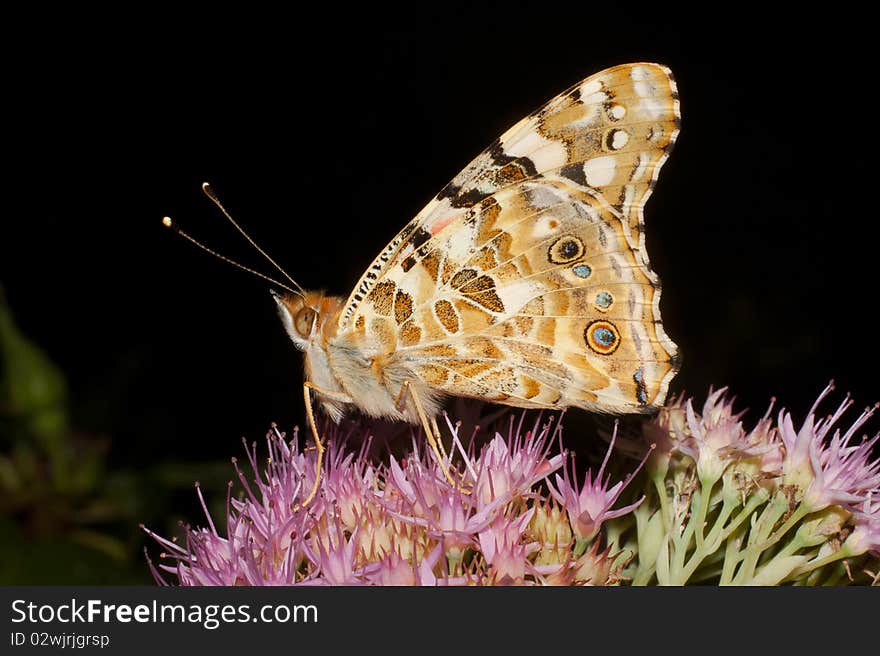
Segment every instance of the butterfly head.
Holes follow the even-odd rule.
[[[272,294],[278,306],[279,316],[286,331],[296,347],[302,351],[314,346],[320,346],[335,333],[337,317],[342,307],[342,299],[325,295],[319,292],[307,292],[303,295],[297,294],[282,294],[272,290]]]

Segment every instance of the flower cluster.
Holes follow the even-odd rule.
[[[710,393],[699,414],[691,399],[678,398],[665,407],[654,421],[643,425],[641,437],[626,444],[630,450],[651,441],[659,445],[646,464],[646,500],[616,527],[614,547],[632,549],[637,554],[627,571],[634,584],[680,585],[695,582],[729,585],[828,584],[876,581],[880,539],[880,459],[872,459],[872,451],[880,436],[858,439],[858,433],[876,409],[865,409],[845,431],[837,427],[852,403],[848,396],[829,417],[818,418],[818,406],[833,389],[832,383],[821,394],[798,430],[791,414],[783,410],[772,420],[772,405],[751,430],[746,430],[725,389]]]
[[[356,452],[348,450],[347,442],[331,432],[326,467],[321,478],[319,495],[304,509],[300,504],[314,484],[315,450],[300,450],[296,433],[290,442],[275,428],[267,434],[268,460],[260,467],[255,444],[246,449],[253,480],[233,461],[243,494],[234,498],[229,484],[225,531],[218,530],[197,487],[208,525],[202,528],[186,527],[183,545],[144,530],[165,548],[160,565],[149,564],[157,581],[165,584],[170,573],[180,585],[496,585],[519,584],[614,584],[629,557],[602,545],[599,533],[604,521],[632,510],[638,503],[611,510],[629,480],[613,483],[602,467],[594,477],[589,471],[580,487],[560,450],[561,428],[558,422],[541,423],[540,417],[525,427],[525,414],[516,422],[511,416],[504,435],[498,433],[475,454],[473,446],[466,450],[458,437],[459,427],[446,420],[457,455],[456,484],[449,483],[431,451],[424,453],[415,439],[409,456],[378,465],[371,461],[369,440]],[[546,480],[556,473],[554,486]]]
[[[880,459],[871,455],[880,437],[859,438],[859,432],[876,409],[866,409],[844,430],[838,426],[852,403],[847,397],[830,416],[818,417],[818,406],[834,387],[828,385],[798,430],[790,412],[771,413],[773,406],[748,430],[723,389],[711,392],[699,412],[691,399],[674,399],[652,420],[642,422],[634,433],[618,437],[616,424],[603,463],[579,477],[572,456],[563,451],[560,423],[510,417],[503,433],[497,432],[480,449],[460,443],[458,426],[446,421],[455,455],[445,460],[457,483],[450,483],[432,453],[413,441],[411,453],[377,465],[368,439],[354,452],[346,440],[332,433],[319,495],[305,509],[300,505],[314,482],[316,456],[274,429],[267,435],[268,459],[261,468],[255,444],[246,449],[253,481],[234,463],[242,494],[227,493],[226,530],[219,532],[198,489],[208,527],[186,528],[182,545],[144,530],[165,548],[160,566],[149,563],[157,582],[187,585],[460,585],[687,584],[755,585],[877,583],[880,564]],[[631,461],[618,457],[623,451],[637,458]]]

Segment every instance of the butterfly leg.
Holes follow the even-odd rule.
[[[423,423],[423,428],[428,436],[433,435],[436,440],[436,444],[439,449],[439,453],[442,457],[441,462],[446,462],[447,456],[440,435],[440,431],[435,417],[431,417],[430,422],[431,422],[430,429]],[[405,380],[402,385],[395,404],[395,408],[400,412],[404,411],[406,393],[411,387],[409,381]],[[420,415],[422,421],[423,419]],[[418,411],[418,403],[417,408]]]
[[[447,455],[442,440],[440,436],[440,430],[435,417],[431,417],[430,420],[432,429],[441,455],[444,461],[448,460],[447,459]]]
[[[315,385],[309,381],[305,381],[303,387],[305,407],[307,418],[311,432],[317,448],[317,458],[314,483],[306,499],[299,507],[302,508],[308,505],[314,498],[317,494],[320,482],[323,462],[324,446],[317,429],[312,404],[311,394],[312,390],[318,395],[345,403],[351,403],[351,398],[346,395],[321,388]]]
[[[441,463],[447,461],[447,455],[441,439],[438,425],[434,416],[430,420],[430,426],[424,423],[424,418],[421,412],[420,417],[423,427],[430,442],[432,435],[436,441],[436,448],[432,447],[439,456]],[[402,385],[394,406],[399,412],[403,412],[405,406],[406,394],[411,388],[410,382],[405,380]],[[420,404],[416,400],[417,412]],[[414,394],[414,391],[410,393]]]
[[[416,390],[410,385],[408,381],[404,381],[397,402],[398,409],[402,409],[402,402],[407,391],[413,400],[418,416],[430,445],[436,457],[446,479],[452,486],[459,487],[450,472],[447,463],[448,462],[447,455],[443,446],[439,428],[436,421],[433,417],[429,420]]]

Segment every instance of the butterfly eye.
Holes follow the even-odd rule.
[[[294,321],[294,326],[298,333],[304,337],[309,337],[311,333],[313,325],[318,314],[311,307],[302,307],[296,314]]]

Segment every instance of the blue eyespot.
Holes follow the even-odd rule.
[[[615,351],[620,343],[620,339],[619,332],[612,322],[604,320],[598,320],[590,323],[584,330],[584,338],[588,347],[593,351],[601,355],[609,355]]]
[[[599,327],[593,330],[593,337],[596,343],[604,347],[609,347],[614,343],[615,339],[614,333],[607,328]]]
[[[597,294],[595,299],[595,303],[598,307],[602,309],[606,309],[610,307],[613,302],[613,298],[611,294],[606,291],[602,291]]]
[[[584,264],[580,264],[572,268],[573,273],[580,278],[585,279],[589,277],[592,271],[590,266]]]

